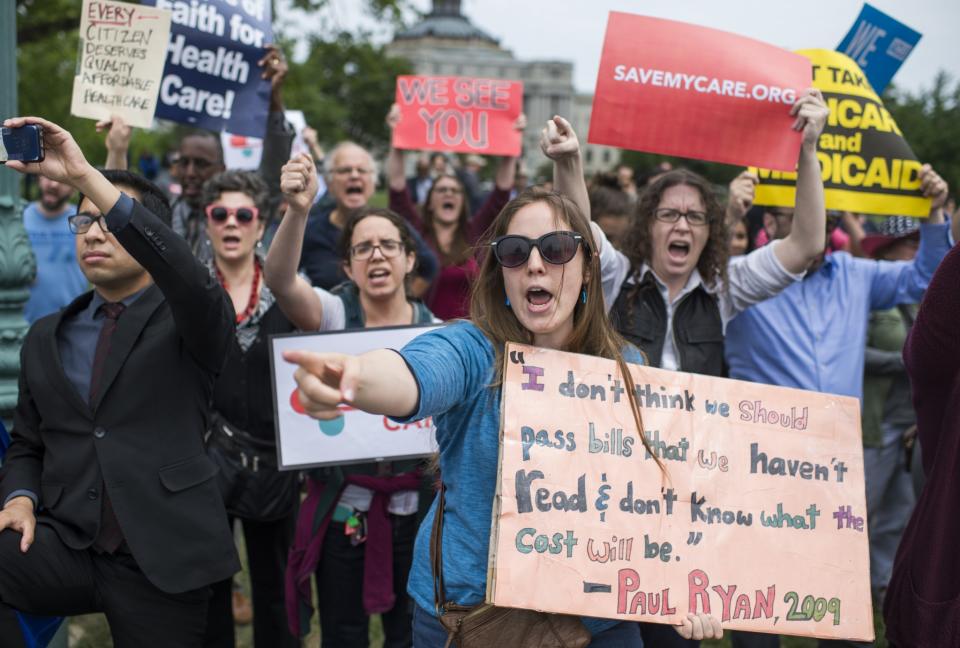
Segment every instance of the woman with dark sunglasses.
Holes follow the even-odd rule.
[[[255,172],[225,171],[206,181],[202,191],[207,235],[212,249],[211,272],[231,298],[236,314],[236,336],[214,389],[207,454],[221,467],[218,478],[231,521],[241,520],[248,559],[254,613],[253,628],[255,646],[298,647],[298,640],[288,631],[284,609],[284,579],[287,551],[293,539],[300,488],[297,473],[277,471],[268,346],[269,335],[291,332],[296,329],[277,306],[274,297],[262,278],[264,262],[260,252],[269,198],[267,185]],[[232,579],[216,584],[209,607],[206,647],[235,646],[232,606]]]
[[[642,355],[618,336],[607,320],[601,278],[602,236],[599,250],[589,220],[576,202],[559,194],[534,189],[521,194],[501,211],[491,226],[488,240],[493,252],[484,257],[471,296],[470,319],[419,336],[400,351],[380,350],[358,356],[298,351],[285,354],[285,360],[301,365],[296,373],[301,403],[309,414],[321,419],[337,416],[336,404],[343,402],[365,411],[410,421],[432,416],[437,427],[440,473],[445,487],[420,527],[407,589],[415,604],[413,632],[417,648],[440,648],[449,644],[447,632],[438,619],[437,603],[474,606],[483,602],[486,588],[490,519],[497,479],[503,351],[507,340],[615,359],[626,380],[626,361],[643,363]],[[557,186],[574,188],[570,195],[586,197],[577,141],[569,124],[557,118],[544,137],[545,152],[556,160]],[[582,619],[594,647],[641,648],[638,624],[606,619]],[[441,504],[444,512],[441,533],[444,590],[436,601],[430,555],[432,523]],[[709,638],[721,636],[719,622],[711,617],[691,615],[678,630],[686,637]],[[627,388],[639,436],[646,445],[634,391]]]
[[[364,604],[374,589],[392,596],[395,603],[388,609],[369,610],[381,613],[386,647],[399,648],[411,645],[411,605],[404,586],[411,559],[418,520],[433,495],[432,482],[421,461],[416,459],[329,467],[310,472],[309,487],[319,494],[319,506],[301,509],[301,528],[311,528],[314,520],[330,519],[316,550],[317,537],[296,537],[292,554],[315,557],[291,562],[289,580],[309,583],[311,573],[316,575],[322,645],[349,648],[368,646],[368,614]],[[347,219],[337,247],[343,272],[350,279],[328,291],[311,285],[297,270],[308,214],[318,187],[315,166],[308,156],[298,156],[283,167],[281,186],[290,206],[273,240],[266,262],[266,279],[284,312],[301,331],[322,331],[422,324],[438,321],[422,303],[408,298],[407,287],[416,262],[416,243],[403,218],[387,209],[364,208]],[[367,546],[384,547],[391,557],[395,578],[371,579],[365,577]],[[377,493],[390,493],[387,506],[389,528],[367,521]],[[299,613],[300,600],[286,602]]]
[[[471,216],[464,185],[456,175],[444,174],[434,179],[421,210],[415,204],[410,194],[405,177],[404,162],[404,151],[391,147],[386,164],[390,193],[389,200],[390,208],[403,216],[426,240],[441,261],[441,268],[425,298],[426,303],[437,316],[444,320],[467,317],[471,286],[479,267],[475,254],[475,245],[510,198],[510,192],[513,187],[516,168],[516,157],[502,157],[498,165],[493,189],[478,211]],[[391,131],[398,125],[400,118],[399,106],[394,105],[386,119]],[[515,124],[516,129],[522,131],[526,125],[526,119],[522,114]]]

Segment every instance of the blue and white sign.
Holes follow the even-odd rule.
[[[904,61],[921,38],[921,34],[871,6],[865,3],[862,11],[849,32],[836,49],[852,58],[865,73],[869,82],[878,95],[882,93]]]
[[[256,65],[264,54],[264,46],[273,40],[270,0],[143,0],[142,4],[151,5],[172,11],[172,23],[166,61],[155,116],[217,132],[225,130],[235,134],[262,137],[265,130],[270,94],[270,82],[261,78],[261,69]]]

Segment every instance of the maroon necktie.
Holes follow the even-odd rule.
[[[112,337],[117,328],[119,317],[125,309],[124,303],[114,303],[106,302],[98,308],[104,313],[105,317],[98,339],[93,361],[90,380],[89,401],[92,408],[96,398],[100,381],[109,351]],[[96,550],[112,554],[118,549],[123,542],[123,535],[115,514],[104,482],[101,481],[101,518],[99,531],[93,545]]]

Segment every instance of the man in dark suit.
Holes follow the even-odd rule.
[[[229,300],[204,266],[195,260],[187,243],[169,229],[170,210],[160,190],[138,176],[119,171],[100,173],[87,163],[68,131],[38,118],[18,118],[3,124],[14,127],[33,122],[43,125],[46,159],[40,164],[7,163],[12,168],[66,182],[82,193],[79,209],[69,226],[76,233],[77,263],[94,288],[58,313],[38,320],[28,332],[21,353],[20,389],[10,447],[0,478],[0,616],[12,608],[39,615],[70,615],[104,611],[117,646],[201,646],[210,584],[233,575],[239,564],[215,476],[216,469],[204,452],[203,439],[212,387],[233,335],[233,311]]]

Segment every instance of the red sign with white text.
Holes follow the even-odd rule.
[[[726,32],[679,22],[611,11],[609,16],[592,111],[589,142],[643,151],[739,165],[752,165],[782,170],[795,170],[802,136],[790,128],[794,120],[788,112],[804,89],[812,85],[811,61],[802,56],[762,42]]]
[[[401,118],[393,133],[393,146],[398,149],[413,149],[463,152],[491,155],[518,156],[521,151],[521,132],[513,127],[522,110],[523,86],[521,82],[505,80],[457,77],[400,76],[397,78],[396,101],[401,111]]]

